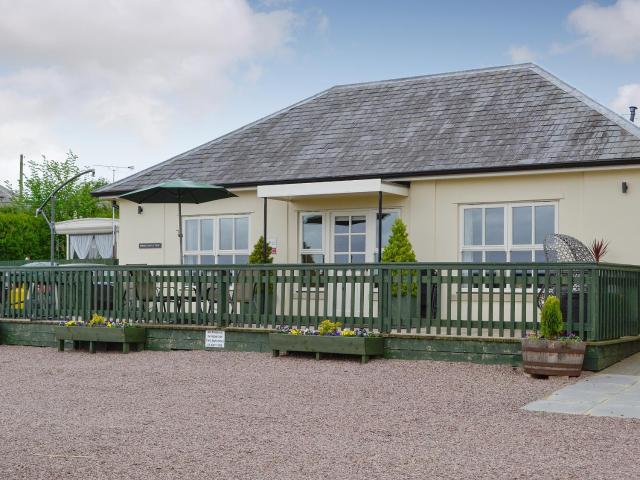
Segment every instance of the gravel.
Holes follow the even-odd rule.
[[[404,479],[453,478],[636,479],[640,477],[640,421],[521,411],[520,407],[574,381],[563,378],[537,381],[510,367],[445,362],[374,360],[363,366],[356,360],[337,358],[316,361],[307,355],[272,358],[267,354],[195,351],[120,353],[59,352],[49,348],[0,346],[0,479],[107,478],[169,479],[182,478],[256,479]]]

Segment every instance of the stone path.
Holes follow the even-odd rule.
[[[540,400],[525,405],[524,410],[571,414],[627,418],[640,418],[640,352],[596,374],[569,386],[563,388]]]

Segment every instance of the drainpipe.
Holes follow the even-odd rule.
[[[267,197],[263,197],[263,241],[264,239],[263,246],[263,259],[265,259],[266,261],[267,255]]]
[[[381,262],[382,250],[382,246],[381,248],[382,242],[382,197],[383,195],[381,189],[378,193],[378,234],[377,238],[378,254],[378,262]]]

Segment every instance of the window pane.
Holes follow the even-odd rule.
[[[349,263],[348,260],[348,255],[342,254],[338,255],[335,255],[335,263]]]
[[[221,218],[219,221],[219,248],[222,250],[233,250],[233,238],[234,218]]]
[[[366,217],[364,216],[355,216],[351,217],[351,232],[354,233],[365,233],[366,231]]]
[[[513,245],[530,245],[532,242],[532,208],[528,206],[526,207],[513,207],[512,211],[513,215]]]
[[[355,253],[360,252],[365,252],[366,235],[352,235],[351,238],[351,252]]]
[[[348,235],[335,235],[334,238],[334,251],[337,252],[348,252],[349,250],[349,239]]]
[[[185,255],[184,258],[184,264],[193,265],[197,264],[197,256],[195,255]]]
[[[479,208],[464,209],[464,245],[482,245],[482,209]]]
[[[324,262],[324,255],[318,254],[303,254],[302,257],[302,263],[309,264],[323,264]]]
[[[218,264],[232,264],[233,262],[233,255],[219,255],[218,258]]]
[[[213,219],[204,219],[200,221],[200,250],[213,251]]]
[[[511,251],[511,257],[510,262],[513,263],[527,263],[532,261],[532,251]]]
[[[398,212],[390,212],[382,214],[382,248],[386,247],[391,233],[391,227],[395,221],[399,216]],[[376,213],[376,226],[375,249],[377,250],[378,233],[379,229],[378,221],[378,216]]]
[[[466,251],[462,252],[462,261],[465,262],[481,263],[482,261],[482,252],[480,251]]]
[[[354,254],[356,255],[351,255],[351,262],[354,263],[364,263],[365,261],[365,255],[363,254]]]
[[[542,244],[547,235],[555,233],[555,205],[547,205],[543,206],[535,206],[535,244]]]
[[[334,232],[339,234],[342,233],[349,233],[349,217],[347,216],[337,216],[339,217],[335,217],[335,228]]]
[[[214,264],[215,262],[215,257],[212,255],[201,255],[200,258],[200,263],[203,264],[209,265],[210,264]]]
[[[235,255],[235,262],[233,263],[241,265],[248,264],[248,255]]]
[[[198,220],[194,219],[186,220],[185,225],[185,233],[184,231],[185,239],[185,249],[189,251],[193,251],[198,250]]]
[[[500,207],[498,208],[485,208],[485,245],[504,245],[504,208]]]
[[[546,262],[546,257],[544,251],[545,250],[536,250],[535,253],[535,261],[538,262]]]
[[[322,249],[323,242],[322,241],[322,215],[305,215],[302,217],[303,227],[303,249]]]
[[[487,251],[485,255],[486,261],[486,262],[493,263],[502,263],[506,262],[506,251]]]
[[[248,235],[248,217],[240,217],[234,219],[235,231],[235,250],[246,250],[249,248],[248,243],[249,242]]]

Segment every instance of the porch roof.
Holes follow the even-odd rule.
[[[393,195],[402,196],[408,196],[409,192],[409,187],[395,183],[382,181],[381,179],[367,179],[365,180],[356,180],[338,181],[266,185],[258,186],[257,191],[257,196],[261,198],[267,198],[287,200],[296,197],[307,197],[372,193],[376,193],[380,192]]]

